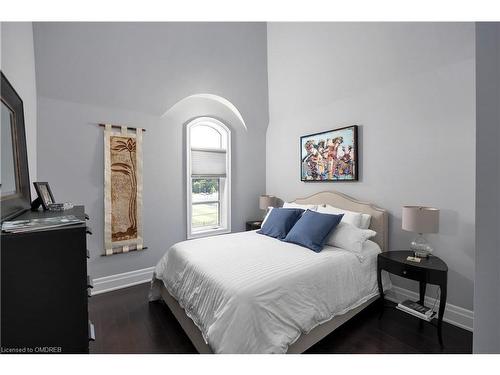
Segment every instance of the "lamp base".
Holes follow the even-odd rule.
[[[415,252],[414,253],[415,257],[424,258],[428,258],[431,253],[432,253],[433,249],[427,241],[422,235],[423,234],[419,234],[416,239],[412,241],[410,245],[410,249]]]
[[[423,251],[414,251],[414,257],[419,258],[429,258],[430,254],[429,252]]]

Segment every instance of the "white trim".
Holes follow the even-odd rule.
[[[95,295],[108,292],[119,289],[148,282],[150,282],[152,279],[155,267],[150,267],[148,268],[142,269],[108,276],[94,279],[93,282],[94,286],[92,290],[92,295]]]
[[[447,303],[443,320],[451,324],[472,332],[473,328],[474,312],[458,306]],[[386,292],[385,298],[396,303],[400,302],[406,299],[416,300],[420,299],[418,293],[399,287],[393,285],[392,289]],[[434,305],[434,298],[426,295],[425,299],[425,303],[428,307]]]
[[[187,212],[186,233],[187,239],[191,239],[227,233],[231,233],[231,131],[223,122],[211,117],[198,117],[186,124],[186,142],[185,146],[186,150],[186,205]],[[222,144],[221,153],[223,149],[226,154],[226,176],[221,178],[225,180],[224,186],[219,186],[220,203],[221,226],[212,230],[206,230],[198,232],[192,232],[191,223],[192,206],[191,202],[192,196],[191,177],[192,179],[191,166],[191,150],[190,141],[191,137],[190,133],[192,127],[201,123],[209,125],[212,123],[214,128],[217,126],[223,129],[226,133],[222,140]]]
[[[232,233],[231,232],[231,231],[225,228],[212,228],[214,229],[209,229],[201,231],[192,232],[189,236],[188,239],[193,239],[206,237],[219,235]]]

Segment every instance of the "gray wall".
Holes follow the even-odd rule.
[[[477,23],[476,28],[476,184],[476,248],[474,310],[475,317],[474,326],[473,348],[475,353],[500,353],[500,327],[497,320],[500,315],[500,198],[500,153],[499,149],[500,141],[500,23]]]
[[[35,64],[33,40],[33,30],[31,22],[1,22],[1,70],[13,86],[23,101],[25,122],[26,136],[28,157],[30,180],[37,181],[37,141],[37,92],[35,76]],[[35,193],[32,186],[32,198]]]
[[[390,213],[390,249],[406,249],[413,235],[401,230],[401,206],[408,204],[430,205],[441,209],[440,233],[427,237],[435,247],[435,254],[443,258],[449,266],[449,283],[448,302],[470,310],[473,304],[474,257],[475,121],[474,24],[460,23],[268,23],[269,126],[267,133],[267,166],[266,192],[288,200],[325,190],[337,190],[388,209]],[[299,164],[299,136],[352,124],[360,124],[360,159],[361,181],[352,183],[300,183]],[[405,280],[396,280],[396,284],[417,291],[415,284]],[[427,295],[435,296],[435,289],[430,288]]]
[[[38,142],[39,178],[49,181],[57,200],[85,204],[95,234],[88,239],[91,252],[90,273],[95,278],[154,266],[171,244],[186,238],[186,215],[183,123],[195,116],[212,115],[226,121],[233,131],[232,231],[244,230],[245,221],[259,217],[258,196],[265,191],[265,133],[268,122],[266,27],[263,23],[228,23],[192,24],[177,23],[149,24],[133,23],[75,24],[35,23],[35,51],[39,84],[39,125]],[[103,253],[103,130],[96,126],[101,121],[147,128],[144,139],[144,228],[146,251],[106,257],[99,256]],[[177,101],[196,93],[216,94],[226,98],[238,108],[248,127],[246,131],[216,104],[190,105],[185,101],[167,112]]]

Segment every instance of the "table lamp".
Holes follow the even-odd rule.
[[[261,195],[259,199],[259,208],[262,210],[264,210],[264,218],[268,207],[274,207],[275,203],[275,197],[271,195]]]
[[[411,242],[410,247],[412,251],[414,251],[416,257],[427,258],[433,250],[431,246],[423,236],[424,233],[437,233],[439,229],[439,209],[430,207],[414,206],[403,206],[402,213],[402,229],[406,231],[415,232],[419,235]]]

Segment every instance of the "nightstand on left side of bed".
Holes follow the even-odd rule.
[[[246,224],[246,231],[249,231],[256,230],[260,229],[262,224],[262,220],[255,220],[253,221],[247,221]]]

